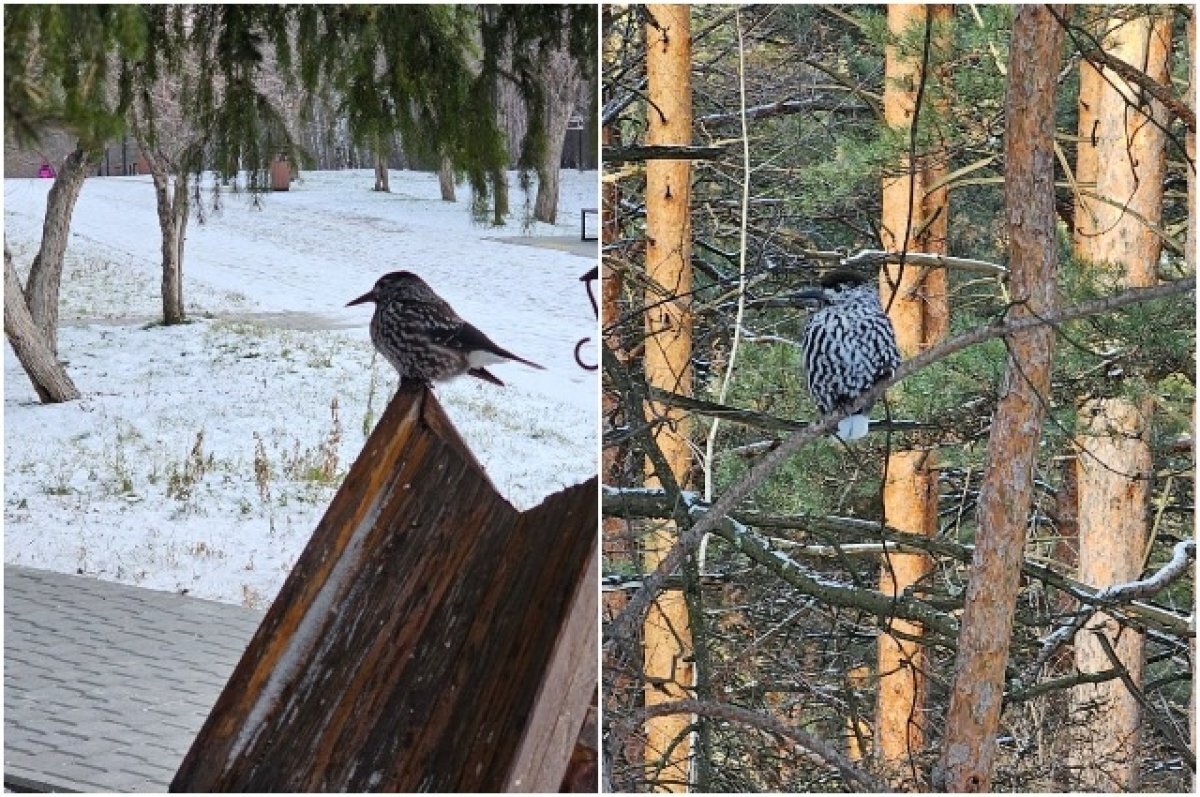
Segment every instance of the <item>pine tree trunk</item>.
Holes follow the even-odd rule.
[[[438,174],[440,192],[442,200],[448,202],[456,202],[456,189],[454,169],[450,158],[443,154],[440,159],[440,163]]]
[[[691,394],[692,375],[689,366],[692,345],[690,244],[690,161],[653,160],[646,165],[646,306],[655,308],[646,312],[644,366],[647,384],[685,395]],[[648,114],[647,145],[691,144],[691,70],[690,8],[685,5],[649,5],[645,8],[652,21],[646,24],[648,101],[658,112]],[[682,592],[667,589],[651,606],[643,626],[645,703],[649,706],[686,697],[694,679],[690,620]],[[677,714],[646,721],[645,763],[653,791],[687,791],[690,779],[689,762],[692,750],[691,717]],[[655,438],[682,488],[691,467],[690,430],[686,415],[661,405],[649,404],[646,417],[657,428]],[[654,570],[676,540],[677,528],[666,522],[645,536],[644,560],[647,570]],[[661,480],[652,474],[647,480],[648,486],[659,486]]]
[[[1117,266],[1112,275],[1131,286],[1154,285],[1161,243],[1157,234],[1135,216],[1139,214],[1155,223],[1160,218],[1165,171],[1165,129],[1169,121],[1165,109],[1109,70],[1100,82],[1095,124],[1096,162],[1104,164],[1104,169],[1096,168],[1094,194],[1112,202],[1088,202],[1096,218],[1095,234],[1077,236],[1076,254],[1097,266],[1107,263]],[[1170,50],[1170,16],[1112,20],[1105,42],[1107,52],[1145,71],[1153,79],[1168,85],[1167,61]]]
[[[1033,478],[1045,406],[1049,393],[1054,331],[1044,325],[1008,336],[1009,358],[991,431],[978,508],[979,529],[961,621],[943,745],[934,784],[936,790],[989,792],[1004,691],[1005,675],[1033,488]],[[1010,244],[1009,290],[1014,304],[1008,317],[1045,316],[1057,306],[1054,182],[1054,110],[1063,31],[1050,10],[1063,16],[1066,6],[1023,6],[1017,8],[1012,32],[1005,116],[1005,211]]]
[[[1197,247],[1196,232],[1197,214],[1196,169],[1191,167],[1187,170],[1188,217],[1186,239],[1186,263],[1188,272],[1194,275],[1196,271],[1196,251]],[[1189,70],[1187,101],[1189,107],[1195,112],[1196,107],[1195,98],[1197,89],[1196,76],[1196,16],[1193,12],[1188,18],[1186,33],[1186,47]],[[1189,699],[1189,738],[1193,752],[1197,748],[1196,693],[1194,688]],[[1196,164],[1196,135],[1194,130],[1187,130],[1185,143],[1188,159],[1192,164]],[[1196,640],[1194,635],[1190,642],[1191,660],[1196,661]],[[1195,440],[1195,411],[1193,411],[1190,438]],[[1191,779],[1193,793],[1197,788],[1196,773],[1192,772]]]
[[[1185,259],[1188,273],[1196,274],[1196,253],[1197,249],[1196,232],[1197,213],[1196,176],[1196,168],[1187,168],[1188,217],[1185,250]],[[1195,13],[1188,16],[1187,29],[1187,56],[1189,67],[1188,91],[1185,96],[1188,107],[1195,111],[1196,107],[1195,98],[1197,89],[1196,76],[1196,46]],[[1185,145],[1188,159],[1192,164],[1196,164],[1196,134],[1194,130],[1187,130],[1185,136]]]
[[[1146,539],[1146,521],[1152,465],[1150,449],[1146,442],[1152,405],[1150,401],[1136,403],[1120,398],[1087,402],[1079,414],[1083,430],[1077,441],[1084,451],[1076,459],[1079,495],[1079,580],[1096,588],[1137,579],[1142,573]],[[1079,685],[1071,691],[1072,715],[1068,765],[1080,779],[1071,785],[1079,791],[1134,791],[1137,787],[1140,714],[1137,702],[1119,678],[1100,683]],[[1082,673],[1103,672],[1114,667],[1096,636],[1105,633],[1134,683],[1142,684],[1144,637],[1131,627],[1121,628],[1113,617],[1100,612],[1074,638],[1075,667]],[[1133,540],[1120,539],[1128,533]]]
[[[1081,60],[1079,67],[1079,93],[1077,103],[1078,120],[1077,129],[1077,152],[1074,176],[1079,190],[1075,198],[1073,241],[1076,252],[1086,251],[1098,229],[1094,208],[1098,203],[1083,194],[1094,192],[1097,172],[1097,137],[1098,113],[1104,81],[1102,73],[1085,60]],[[1098,36],[1102,31],[1094,31]]]
[[[1161,240],[1141,219],[1156,225],[1161,221],[1165,156],[1166,110],[1115,74],[1107,73],[1099,89],[1095,123],[1095,159],[1105,167],[1096,171],[1096,194],[1126,206],[1130,212],[1099,202],[1090,203],[1097,219],[1096,229],[1076,237],[1076,253],[1105,279],[1127,288],[1155,285]],[[1080,411],[1078,475],[1079,580],[1098,588],[1135,579],[1141,574],[1149,530],[1147,524],[1151,462],[1149,432],[1153,403],[1114,396],[1089,402]],[[1140,708],[1120,680],[1081,685],[1072,690],[1073,729],[1067,754],[1071,769],[1079,774],[1078,788],[1091,791],[1129,791],[1137,788]],[[1111,20],[1105,50],[1166,85],[1172,21],[1165,16]],[[1075,666],[1081,672],[1096,672],[1113,667],[1095,635],[1105,633],[1135,683],[1140,685],[1144,654],[1142,637],[1128,628],[1120,629],[1110,616],[1098,615],[1075,639]]]
[[[5,258],[4,323],[6,337],[43,403],[58,403],[78,399],[80,394],[63,367],[58,361],[45,336],[34,322],[21,287],[19,278],[13,265],[10,252],[6,245],[4,254]]]
[[[875,755],[895,789],[913,789],[911,759],[925,747],[924,709],[926,671],[920,624],[897,620],[879,636]],[[892,251],[910,250],[947,255],[948,197],[947,189],[927,190],[944,175],[943,159],[934,156],[914,164],[902,163],[903,177],[884,180],[882,194],[883,246]],[[901,355],[909,358],[941,340],[948,329],[947,276],[944,268],[924,272],[916,267],[892,265],[881,276],[881,297],[896,330]],[[938,484],[934,451],[896,451],[889,456],[883,496],[885,522],[899,529],[932,536],[936,531]],[[917,88],[920,81],[921,53],[901,53],[896,46],[887,47],[885,59],[884,117],[892,129],[910,130],[914,119]],[[941,77],[938,65],[947,55],[952,6],[888,5],[888,30],[895,36],[924,28],[927,13],[935,27],[929,81]],[[880,588],[885,595],[899,595],[925,578],[933,567],[929,555],[918,553],[887,553],[881,565]],[[937,109],[923,108],[926,115]]]
[[[59,294],[65,255],[73,211],[85,179],[99,160],[100,150],[86,148],[81,142],[67,157],[61,166],[49,192],[40,248],[31,266],[28,282],[24,294],[33,323],[37,326],[43,341],[53,355],[57,357],[57,335]]]

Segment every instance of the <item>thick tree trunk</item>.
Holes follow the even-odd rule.
[[[79,398],[80,394],[63,367],[58,361],[45,336],[33,320],[12,261],[10,252],[6,245],[4,254],[5,268],[4,324],[6,336],[42,403],[59,403]]]
[[[876,709],[875,754],[895,788],[911,789],[912,759],[925,745],[924,705],[926,669],[923,648],[918,640],[924,629],[916,623],[896,621],[879,636],[878,689]],[[892,251],[910,250],[947,255],[948,197],[947,189],[927,190],[945,174],[944,159],[935,154],[916,163],[901,162],[902,176],[884,179],[882,194],[883,246]],[[912,266],[892,265],[881,276],[881,298],[894,325],[901,354],[909,358],[941,340],[948,330],[947,276],[945,269],[924,271]],[[935,451],[895,451],[888,460],[883,497],[885,522],[897,528],[930,536],[936,532],[938,490]],[[921,79],[921,53],[902,52],[894,45],[886,49],[884,102],[885,118],[891,128],[909,132],[915,120],[917,89]],[[888,5],[888,31],[897,36],[924,28],[927,13],[934,25],[929,81],[940,77],[938,64],[944,61],[948,49],[952,6]],[[933,566],[929,557],[919,553],[888,553],[881,564],[880,589],[886,595],[900,595],[927,576]]]
[[[440,163],[438,174],[440,192],[442,200],[448,202],[456,202],[456,185],[454,169],[450,158],[443,154],[440,159]]]
[[[1150,401],[1135,403],[1124,398],[1088,402],[1079,414],[1084,430],[1077,440],[1084,452],[1076,458],[1079,492],[1079,580],[1098,587],[1136,580],[1142,573],[1146,540],[1146,517],[1152,472],[1151,452],[1146,440],[1152,406]],[[1137,785],[1140,714],[1137,702],[1119,678],[1104,682],[1077,686],[1071,692],[1072,714],[1069,765],[1079,778],[1072,787],[1084,791],[1133,791]],[[1096,636],[1105,634],[1134,682],[1141,685],[1144,661],[1143,636],[1131,627],[1121,627],[1113,617],[1099,612],[1074,638],[1075,667],[1082,673],[1103,672],[1114,666]],[[1127,533],[1133,540],[1121,539]]]
[[[556,223],[558,199],[560,187],[559,168],[563,146],[562,139],[559,137],[558,143],[554,144],[548,141],[542,161],[537,168],[538,184],[533,213],[535,220],[550,224]]]
[[[87,149],[81,142],[64,160],[49,192],[40,248],[31,266],[28,282],[24,293],[30,316],[52,354],[57,355],[57,335],[59,294],[65,254],[73,211],[85,179],[99,160],[99,149]]]
[[[1077,237],[1076,253],[1096,265],[1107,263],[1119,266],[1113,274],[1133,287],[1154,284],[1161,243],[1157,233],[1136,216],[1156,222],[1160,218],[1165,171],[1165,131],[1168,121],[1166,109],[1109,70],[1099,86],[1095,125],[1096,162],[1105,164],[1103,169],[1096,168],[1094,194],[1111,202],[1087,202],[1096,219],[1095,231],[1085,229]],[[1106,51],[1141,70],[1164,85],[1169,82],[1167,69],[1171,34],[1170,16],[1114,20],[1105,39]]]
[[[1005,675],[1042,423],[1049,392],[1054,333],[1051,327],[1039,327],[1008,336],[1009,359],[994,419],[979,498],[979,529],[961,621],[945,734],[934,788],[952,791],[989,791],[1005,683]],[[1005,169],[1005,207],[1010,246],[1010,293],[1014,303],[1010,317],[1051,314],[1057,305],[1054,185],[1054,107],[1063,31],[1050,10],[1065,14],[1065,6],[1018,6],[1013,26],[1006,104]]]
[[[1107,279],[1127,288],[1154,285],[1162,242],[1146,222],[1157,225],[1161,221],[1166,138],[1160,126],[1167,124],[1166,110],[1116,74],[1108,72],[1098,90],[1095,112],[1095,160],[1105,168],[1096,170],[1096,194],[1128,208],[1089,202],[1097,221],[1096,228],[1076,237],[1076,253]],[[1148,537],[1149,478],[1152,474],[1149,433],[1153,402],[1113,397],[1088,402],[1080,411],[1078,475],[1079,580],[1098,588],[1135,579],[1141,574]],[[1073,729],[1068,756],[1071,770],[1078,773],[1077,788],[1092,791],[1129,791],[1137,788],[1140,708],[1120,679],[1083,685],[1072,690]],[[1169,83],[1170,16],[1111,19],[1104,49],[1163,84]],[[1140,684],[1144,658],[1142,635],[1120,627],[1108,615],[1098,615],[1075,640],[1075,668],[1084,673],[1110,669],[1112,665],[1096,637],[1104,632],[1136,684]]]
[[[575,100],[579,87],[579,74],[573,63],[568,50],[567,33],[565,27],[559,38],[558,46],[549,53],[540,68],[539,77],[545,97],[544,126],[546,140],[541,159],[537,167],[538,179],[538,188],[534,206],[534,219],[553,225],[556,220],[559,192],[559,174],[567,127],[574,109]]]
[[[690,243],[690,161],[655,160],[646,165],[646,306],[655,308],[646,312],[644,366],[647,384],[689,396],[693,378],[689,366],[692,343]],[[648,114],[647,144],[691,144],[691,63],[690,8],[685,5],[648,5],[647,12],[652,19],[646,26],[648,99],[657,112]],[[694,679],[691,630],[683,593],[670,590],[663,592],[649,610],[643,627],[645,690],[645,704],[650,706],[686,697]],[[646,727],[645,762],[653,791],[686,791],[690,782],[691,716],[678,714],[648,720]],[[691,464],[688,417],[663,405],[648,405],[647,418],[656,426],[656,439],[679,485],[684,487]],[[644,564],[647,571],[653,571],[675,542],[677,529],[667,522],[644,537]],[[660,486],[662,477],[653,475],[647,479],[648,486]]]

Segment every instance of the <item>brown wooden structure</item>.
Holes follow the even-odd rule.
[[[375,429],[239,663],[171,784],[171,791],[558,791],[597,688],[597,479],[555,493],[537,507],[521,514],[498,495],[430,391],[398,392]]]

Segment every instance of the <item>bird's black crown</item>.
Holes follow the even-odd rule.
[[[844,289],[855,288],[867,284],[868,280],[863,274],[850,269],[840,268],[828,272],[821,277],[820,282],[821,287],[828,289]]]

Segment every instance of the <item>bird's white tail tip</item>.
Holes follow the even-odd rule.
[[[839,421],[836,436],[844,442],[851,442],[865,437],[869,430],[869,419],[866,415],[852,415]]]

